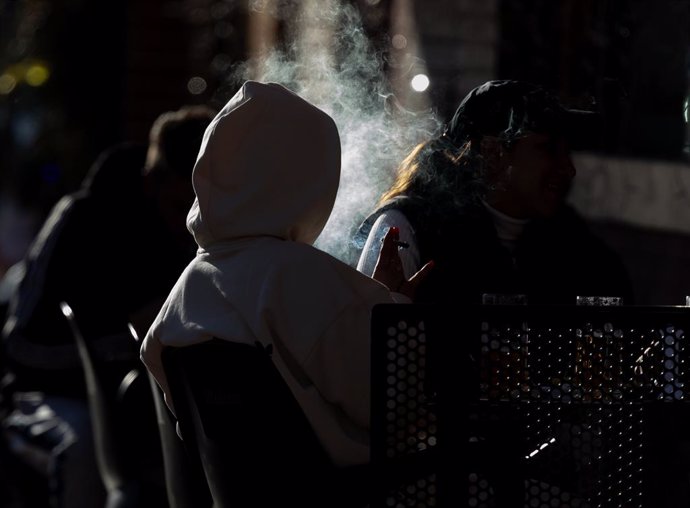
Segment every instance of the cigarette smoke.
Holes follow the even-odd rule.
[[[379,197],[392,183],[397,165],[416,144],[435,134],[441,125],[433,111],[413,112],[403,109],[393,95],[384,70],[385,53],[378,53],[365,33],[360,15],[356,8],[339,0],[292,2],[284,0],[272,3],[262,0],[254,0],[252,9],[279,18],[293,28],[292,35],[282,50],[274,50],[255,61],[245,62],[232,76],[238,82],[248,79],[277,82],[291,89],[333,117],[340,132],[342,151],[342,166],[340,186],[332,214],[315,246],[349,264],[356,265],[360,247],[352,242],[353,234],[361,222],[375,207]]]

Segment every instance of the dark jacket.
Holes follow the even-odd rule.
[[[165,296],[192,256],[192,251],[182,252],[167,235],[162,222],[152,204],[143,196],[141,170],[144,154],[142,150],[139,163],[130,167],[106,165],[88,178],[83,189],[62,198],[53,209],[25,257],[26,273],[11,301],[8,318],[3,331],[4,367],[15,376],[14,389],[24,391],[35,390],[62,396],[85,396],[84,377],[73,335],[60,308],[60,302],[65,301],[71,306],[85,339],[92,342],[98,358],[112,368],[112,376],[105,374],[116,384],[133,365],[138,365],[138,346],[128,331],[129,316],[150,302]]]
[[[529,304],[574,304],[577,296],[622,296],[625,304],[633,304],[633,293],[625,268],[616,254],[590,231],[584,220],[570,207],[564,205],[552,218],[530,221],[517,244],[514,256],[499,242],[491,216],[480,203],[466,206],[463,210],[430,206],[426,200],[404,197],[398,197],[380,207],[366,219],[359,231],[359,235],[366,237],[377,217],[385,210],[396,209],[404,214],[414,229],[422,264],[434,259],[435,267],[419,288],[416,300],[420,302],[449,303],[480,303],[483,293],[510,294],[526,294]]]

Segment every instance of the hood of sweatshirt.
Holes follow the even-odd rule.
[[[265,236],[312,244],[321,232],[333,208],[340,177],[340,142],[336,125],[330,116],[279,84],[248,81],[217,115],[206,130],[193,173],[193,182],[196,198],[187,218],[187,226],[201,249],[206,250],[239,239]]]
[[[164,347],[183,347],[216,338],[238,343],[272,345],[274,363],[300,404],[329,455],[339,465],[363,463],[368,459],[370,319],[372,306],[392,301],[386,287],[310,244],[319,236],[332,210],[339,183],[340,167],[340,141],[334,121],[326,114],[280,85],[249,82],[232,98],[207,128],[192,177],[197,198],[188,216],[188,226],[199,246],[198,254],[183,272],[145,337],[140,354],[171,403],[161,356]]]

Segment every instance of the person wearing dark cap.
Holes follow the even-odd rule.
[[[632,303],[633,294],[627,274],[617,255],[589,231],[585,221],[564,201],[576,172],[570,154],[571,146],[579,146],[597,133],[597,113],[566,109],[551,92],[531,83],[509,80],[488,81],[472,90],[462,101],[442,134],[417,146],[401,164],[393,185],[383,195],[376,210],[364,221],[357,234],[356,243],[364,246],[358,265],[360,271],[371,275],[381,243],[380,239],[390,227],[397,227],[404,246],[400,251],[406,275],[414,272],[424,263],[433,259],[436,267],[418,289],[418,302],[482,303],[482,294],[526,295],[529,303],[574,304],[578,295],[622,296],[624,303]]]
[[[616,254],[590,232],[585,222],[565,200],[576,172],[570,150],[596,141],[598,122],[596,113],[566,109],[552,93],[535,84],[510,80],[490,81],[472,90],[460,104],[440,135],[417,146],[402,162],[393,185],[383,194],[376,210],[368,216],[360,228],[355,243],[364,246],[357,268],[368,275],[374,268],[382,237],[392,227],[399,228],[400,252],[405,273],[413,273],[419,265],[433,259],[435,266],[416,292],[416,302],[458,305],[487,303],[485,295],[501,303],[503,296],[525,295],[529,304],[575,304],[577,295],[618,296],[626,303],[632,303],[632,292],[626,271]],[[494,421],[478,420],[467,429],[480,439],[468,451],[470,462],[486,475],[493,488],[496,507],[524,506],[524,465],[519,436],[519,416],[508,409]]]

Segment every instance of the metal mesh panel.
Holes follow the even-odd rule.
[[[386,402],[385,417],[386,425],[384,453],[387,459],[394,459],[436,446],[437,440],[437,416],[429,399],[425,393],[427,346],[426,328],[424,320],[413,317],[409,319],[402,319],[387,327],[385,340],[386,358],[385,378]],[[436,480],[435,473],[400,486],[396,491],[389,494],[385,502],[385,506],[394,508],[435,506],[436,492]]]
[[[412,305],[387,306],[374,314],[373,338],[372,459],[384,456],[389,459],[438,445],[447,458],[463,460],[464,468],[445,469],[390,492],[380,506],[403,507],[447,506],[441,485],[464,491],[467,507],[519,506],[534,507],[639,507],[676,506],[660,502],[666,491],[678,490],[676,485],[664,484],[672,477],[687,477],[690,467],[681,465],[674,449],[680,444],[690,446],[683,429],[688,428],[686,393],[688,309],[664,307],[616,308],[474,307],[452,311]],[[476,369],[471,379],[458,366],[463,355],[469,355]],[[475,388],[472,397],[454,396],[465,383]],[[439,428],[465,436],[451,441]],[[385,369],[377,358],[385,357]]]
[[[685,399],[685,330],[667,321],[671,316],[660,316],[657,324],[641,323],[631,327],[624,326],[625,316],[619,311],[616,322],[611,315],[585,316],[582,311],[579,321],[543,322],[533,318],[529,322],[481,321],[480,400],[510,403],[520,424],[520,440],[524,447],[524,466],[529,475],[525,496],[525,506],[641,507],[644,503],[644,403],[655,401],[681,401]],[[479,497],[470,495],[470,506],[482,506]],[[471,480],[470,492],[479,491],[478,483]]]

